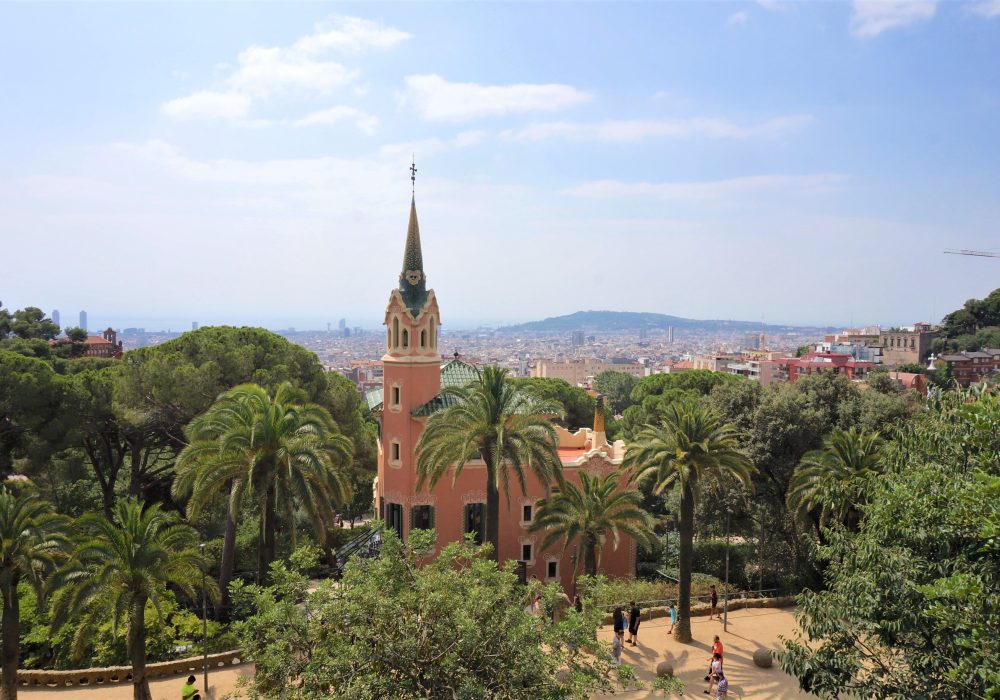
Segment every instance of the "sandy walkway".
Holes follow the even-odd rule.
[[[707,667],[713,635],[719,634],[725,647],[725,668],[730,680],[730,700],[757,698],[771,700],[799,699],[812,697],[798,691],[797,680],[786,675],[776,666],[769,669],[760,669],[753,664],[752,655],[757,647],[777,648],[779,635],[790,636],[795,627],[793,609],[753,608],[729,613],[729,633],[722,633],[722,622],[708,621],[707,617],[693,617],[693,643],[682,645],[666,634],[670,624],[662,618],[641,623],[638,647],[626,645],[623,659],[637,667],[638,677],[649,682],[655,677],[655,666],[669,654],[674,661],[675,673],[685,684],[685,698],[709,697],[701,692],[707,687],[703,680]],[[96,687],[20,689],[19,695],[30,700],[129,700],[132,696],[129,683]],[[239,675],[252,673],[253,665],[246,665],[209,672],[210,700],[219,700],[234,690]],[[184,677],[151,681],[153,700],[178,700]],[[601,698],[651,698],[664,696],[645,690],[596,697]],[[606,627],[598,634],[601,639],[611,640],[610,627]]]
[[[18,696],[30,700],[132,700],[132,688],[130,683],[118,683],[116,684],[86,687],[56,688],[31,688],[21,687],[18,692]],[[205,700],[220,700],[227,694],[234,690],[239,676],[253,673],[253,664],[245,664],[209,672],[209,693]],[[185,683],[186,676],[182,675],[173,678],[159,679],[150,682],[151,693],[154,700],[180,700],[180,687]],[[202,688],[202,675],[198,673],[198,688]]]
[[[752,608],[729,612],[729,633],[722,632],[722,623],[703,617],[693,617],[692,622],[693,641],[689,644],[678,643],[667,632],[670,627],[668,617],[642,622],[639,632],[639,647],[626,644],[622,660],[636,667],[638,677],[646,682],[655,679],[655,666],[669,655],[674,661],[675,675],[685,683],[685,698],[710,698],[702,692],[707,686],[703,679],[708,667],[713,636],[719,634],[725,650],[725,670],[730,681],[729,700],[752,699],[782,700],[814,697],[799,691],[797,680],[783,673],[776,663],[771,669],[761,669],[754,665],[751,654],[759,647],[779,648],[779,635],[790,637],[796,626],[793,609]],[[602,698],[664,698],[662,694],[644,690],[597,697]],[[612,633],[609,625],[598,634],[600,639],[610,640]]]

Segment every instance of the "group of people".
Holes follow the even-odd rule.
[[[613,613],[614,636],[612,644],[613,665],[620,665],[622,652],[624,644],[638,645],[638,631],[641,619],[641,612],[636,602],[632,601],[629,605],[629,610],[627,616],[621,606],[616,606]],[[626,623],[630,639],[625,639]]]
[[[614,636],[612,642],[612,663],[616,666],[620,665],[624,644],[638,645],[638,631],[641,620],[641,611],[636,602],[632,601],[626,614],[622,606],[616,606],[613,613],[613,622]],[[724,648],[719,636],[715,634],[713,643],[709,669],[705,677],[708,687],[704,690],[704,694],[713,695],[716,700],[728,700],[728,680],[723,669],[724,655]],[[677,622],[677,611],[675,605],[671,604],[668,611],[671,624],[668,634],[672,634]],[[711,592],[713,613],[717,604],[717,594],[713,585]],[[629,636],[626,641],[626,628]]]

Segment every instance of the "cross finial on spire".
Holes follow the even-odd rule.
[[[411,159],[411,165],[409,169],[411,173],[411,182],[412,192],[415,196],[415,179],[417,171],[415,164],[415,155]]]

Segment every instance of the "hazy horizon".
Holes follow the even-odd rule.
[[[0,239],[5,262],[0,297],[6,307],[58,308],[67,326],[86,308],[92,330],[106,325],[189,329],[191,321],[322,328],[344,316],[351,326],[376,327],[399,272],[410,197],[409,162],[417,156],[416,196],[428,283],[438,294],[445,328],[531,321],[587,309],[651,311],[687,317],[817,326],[897,325],[935,319],[998,286],[1000,260],[943,255],[944,248],[997,250],[1000,213],[1000,60],[1000,4],[917,0],[891,3],[423,4],[185,4],[0,4],[0,60],[13,68],[0,76],[6,109],[0,112]]]

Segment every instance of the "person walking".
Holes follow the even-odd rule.
[[[710,615],[709,619],[711,620],[714,616],[718,616],[718,594],[715,585],[710,585]]]
[[[705,679],[708,683],[708,687],[703,692],[708,695],[712,694],[713,687],[722,673],[722,660],[719,653],[714,653],[711,660],[709,672],[705,677]]]
[[[616,632],[613,638],[612,645],[612,666],[620,666],[623,646],[622,641],[622,635]]]
[[[630,638],[629,643],[634,646],[637,645],[637,636],[639,625],[641,621],[641,614],[640,609],[635,601],[630,602],[629,621],[629,632]]]
[[[672,603],[669,608],[669,614],[671,625],[671,627],[667,634],[672,634],[674,628],[677,622],[677,611],[676,606]]]
[[[719,636],[715,634],[712,649],[712,655],[718,654],[720,661],[724,661],[724,648]]]
[[[183,685],[181,690],[182,694],[182,700],[201,700],[201,696],[196,687],[196,678],[194,675],[190,675],[187,679],[187,683]]]

